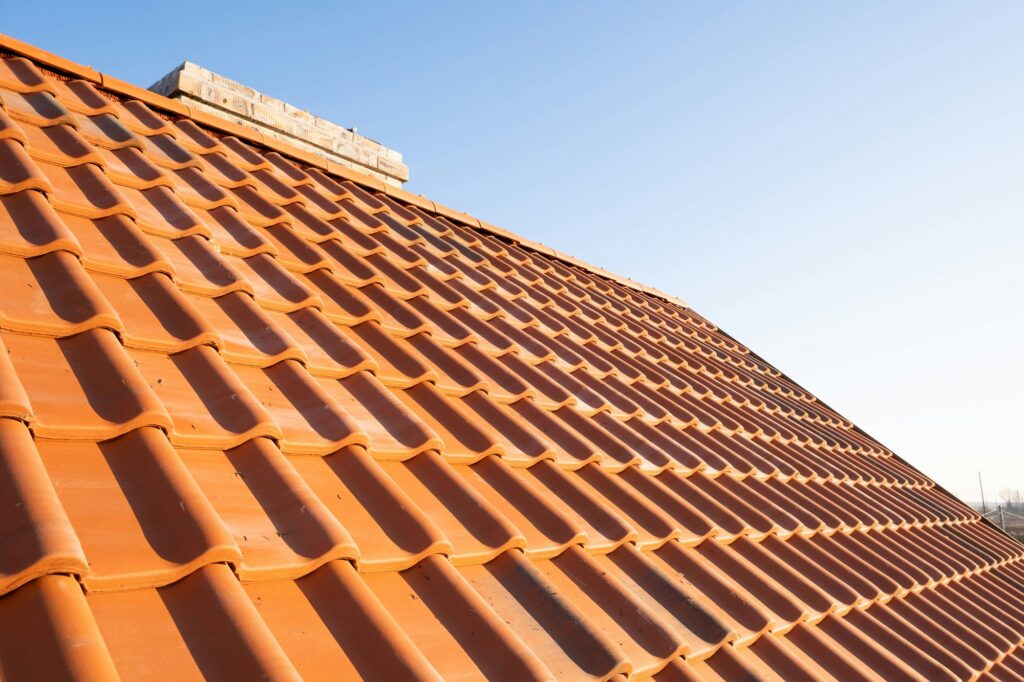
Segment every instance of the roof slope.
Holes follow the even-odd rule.
[[[0,72],[0,678],[170,678],[596,678],[945,679],[1024,677],[1024,549],[692,310],[455,219],[454,213],[394,197],[184,116],[155,96],[74,78],[8,54]]]

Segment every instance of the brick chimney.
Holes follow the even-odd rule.
[[[399,186],[408,180],[408,168],[402,161],[401,154],[357,133],[355,128],[348,129],[238,83],[190,62],[186,61],[152,85],[149,90],[182,101],[187,105],[217,115],[325,158],[379,178],[392,185]]]

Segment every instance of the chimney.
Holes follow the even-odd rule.
[[[181,101],[187,105],[219,116],[327,159],[379,178],[392,185],[399,186],[408,180],[408,168],[402,161],[401,154],[357,133],[355,128],[347,129],[187,61],[151,85],[149,90]]]

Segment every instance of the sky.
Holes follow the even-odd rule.
[[[412,178],[405,188],[679,297],[950,491],[977,501],[979,472],[991,503],[1002,488],[1024,488],[1024,231],[1024,2],[682,2],[352,3],[215,3],[51,2],[5,6],[0,31],[143,87],[187,59],[373,138],[403,153]]]

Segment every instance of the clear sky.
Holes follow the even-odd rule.
[[[146,87],[185,58],[370,136],[404,153],[412,175],[406,188],[680,297],[954,493],[976,501],[979,469],[991,501],[1002,487],[1024,486],[1024,2],[904,2],[386,3],[228,3],[50,2],[5,3],[0,31]]]

